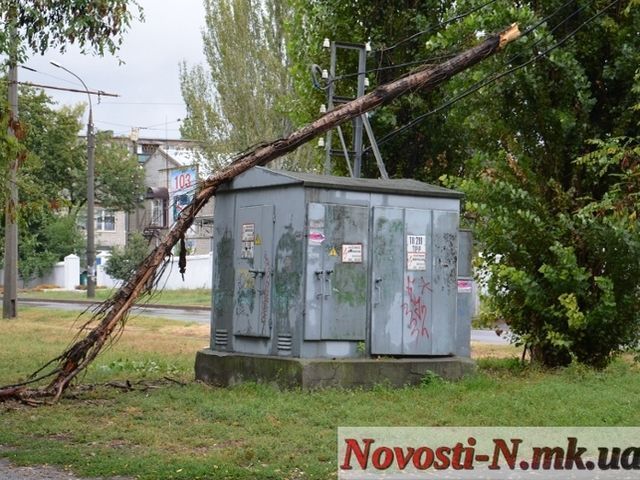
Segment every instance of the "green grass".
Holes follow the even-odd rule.
[[[421,387],[394,389],[380,386],[371,390],[278,391],[272,387],[250,384],[225,389],[215,388],[191,381],[195,351],[208,343],[208,327],[142,318],[131,321],[120,341],[95,361],[81,382],[159,380],[166,375],[187,382],[186,386],[166,384],[154,389],[124,393],[104,386],[53,405],[35,409],[16,405],[0,407],[0,444],[15,448],[1,454],[18,463],[67,465],[77,474],[92,476],[124,475],[146,479],[172,479],[221,478],[316,479],[335,478],[337,426],[437,426],[441,425],[534,426],[578,425],[583,426],[640,425],[640,368],[620,359],[602,373],[578,367],[549,372],[521,367],[514,358],[481,358],[477,375],[455,383],[435,380]],[[16,380],[62,350],[76,330],[70,329],[74,314],[24,308],[18,321],[0,321],[0,384]]]
[[[149,299],[149,303],[182,306],[195,306],[210,307],[211,303],[211,293],[209,289],[182,289],[180,290],[165,290],[159,292]],[[75,291],[56,291],[45,289],[35,289],[26,291],[19,292],[19,298],[28,298],[52,300],[87,300],[86,291],[79,290]],[[96,300],[102,301],[108,298],[113,293],[112,289],[96,289]],[[144,301],[148,301],[145,297]]]

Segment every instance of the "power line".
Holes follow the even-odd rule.
[[[554,16],[562,10],[567,6],[576,0],[568,0],[550,14],[540,20],[523,32],[521,36],[525,36],[527,35],[542,25],[548,20]],[[569,16],[564,19],[559,25],[560,25],[566,21],[574,15],[580,12],[586,6],[582,6],[577,9]],[[589,5],[590,5],[594,2],[592,1]]]
[[[498,0],[490,0],[485,3],[471,9],[463,13],[457,15],[449,19],[445,20],[434,26],[414,34],[404,39],[389,47],[384,47],[373,51],[383,53],[391,50],[418,37],[434,31],[474,13],[496,2]]]
[[[167,129],[164,128],[154,128],[157,127],[161,127],[165,125],[169,125],[180,122],[184,119],[179,118],[172,121],[164,122],[148,126],[142,126],[130,125],[100,120],[95,122],[98,123],[113,126],[131,128],[136,128],[148,130],[157,130],[162,131]],[[168,129],[174,131],[179,131],[179,129]]]
[[[401,68],[418,64],[425,64],[433,61],[447,59],[456,55],[456,51],[440,55],[408,62],[380,67],[368,70],[364,73],[366,74]],[[574,0],[567,0],[553,12],[537,22],[522,33],[521,37],[526,36],[552,18],[567,6],[576,1]],[[321,89],[325,89],[331,84],[343,79],[355,77],[363,73],[354,72],[348,74],[340,75],[328,80],[325,85],[320,85],[318,79],[314,77],[314,87]],[[496,1],[493,0],[464,14],[456,16],[440,25],[446,24],[475,12]],[[552,32],[575,15],[595,2],[593,0],[588,5],[584,5],[576,10],[568,17],[550,31]],[[411,36],[388,49],[394,48],[417,35]],[[542,41],[541,39],[532,46],[536,45]],[[419,34],[429,33],[425,30]]]
[[[167,125],[177,123],[182,121],[183,120],[182,118],[178,118],[178,119],[172,121],[164,122],[148,126],[144,127],[140,127],[140,128],[145,129],[154,129],[154,127],[160,127],[164,125]]]
[[[457,54],[454,53],[449,53],[440,55],[407,62],[399,64],[389,65],[384,67],[380,67],[364,71],[363,74],[374,73],[382,71],[397,69],[408,66],[412,66],[418,64],[424,64],[429,63],[436,60],[442,60],[451,58]],[[346,78],[355,77],[362,74],[362,73],[356,72],[337,76],[333,79],[330,79],[328,83],[335,82]]]
[[[71,92],[76,93],[80,93],[101,96],[115,97],[119,97],[119,95],[105,92],[100,90],[99,91],[85,90],[76,89],[46,85],[29,82],[23,82],[17,81],[18,84],[37,88],[50,89],[54,90]]]
[[[602,15],[613,6],[621,0],[615,0],[581,24],[558,42],[521,65],[516,66],[501,73],[487,76],[459,95],[441,105],[435,109],[417,117],[407,124],[393,131],[382,137],[378,143],[380,145],[388,141],[395,136],[419,123],[426,118],[448,107],[474,93],[484,87],[531,64],[565,44],[569,40],[576,35],[578,31],[591,22]],[[368,147],[365,152],[371,151]]]
[[[325,90],[338,81],[345,79],[382,71],[391,70],[419,64],[423,65],[434,61],[448,59],[456,55],[456,53],[450,53],[416,60],[398,64],[366,70],[362,72],[354,72],[342,75],[339,75],[333,78],[329,78],[325,83],[321,83],[322,68],[316,64],[311,65],[311,73],[313,86],[318,89]]]
[[[132,128],[136,128],[135,126],[117,123],[106,121],[100,120],[96,120],[95,123],[103,124],[113,126],[123,127]]]
[[[572,18],[581,12],[588,7],[592,6],[597,0],[592,0],[592,1],[578,8],[551,29],[550,28],[549,33],[553,33]],[[547,19],[551,16],[555,15],[558,10],[551,15],[546,17],[536,24],[535,27],[536,28],[545,23]],[[529,48],[534,48],[542,42],[545,41],[543,37],[532,44]],[[509,63],[515,60],[520,54],[516,54],[506,62]],[[525,33],[527,36],[534,28],[530,28]],[[574,0],[570,0],[566,3],[569,3]]]
[[[359,72],[342,75],[328,81],[323,87],[317,77],[317,73],[314,68],[323,71],[316,65],[312,65],[311,72],[314,87],[325,91],[335,81],[360,75],[393,69],[400,68],[417,64],[423,64],[433,60],[440,60],[454,56],[454,54],[445,54],[440,56],[394,65],[368,70],[365,72]],[[434,31],[480,10],[496,2],[498,0],[489,0],[483,4],[473,8],[463,13],[457,15],[423,31],[418,32],[404,39],[389,47],[385,47],[372,51],[375,53],[383,53],[391,50],[417,37]]]
[[[184,102],[102,102],[102,105],[173,105],[180,106],[184,105]]]
[[[20,65],[20,67],[29,71],[42,75],[73,85],[80,85],[79,82],[72,81],[68,79],[60,77],[40,71],[31,67],[29,67],[25,65]]]

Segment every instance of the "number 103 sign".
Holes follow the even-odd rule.
[[[169,172],[169,186],[171,206],[173,221],[176,221],[181,212],[191,201],[196,186],[197,176],[197,171],[195,167],[187,167],[189,168],[174,169]]]
[[[169,191],[174,192],[193,189],[196,185],[197,173],[194,167],[172,170],[170,172]]]

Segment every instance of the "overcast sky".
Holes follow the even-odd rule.
[[[132,127],[151,127],[140,131],[140,137],[169,138],[180,138],[178,129],[180,124],[177,120],[185,117],[185,110],[180,91],[179,76],[179,63],[184,60],[190,65],[203,62],[201,31],[204,26],[204,8],[201,0],[138,0],[145,10],[145,23],[135,22],[126,36],[118,56],[126,63],[120,66],[116,57],[108,56],[104,57],[82,56],[73,48],[63,55],[53,50],[44,56],[31,56],[23,65],[36,69],[37,73],[19,69],[19,80],[64,87],[83,88],[74,77],[50,64],[52,60],[64,66],[82,78],[90,89],[119,94],[119,98],[102,97],[99,105],[96,96],[92,97],[94,120],[97,130],[113,130],[115,134],[128,135]],[[87,103],[86,94],[45,91],[61,105]]]

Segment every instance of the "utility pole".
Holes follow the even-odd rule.
[[[17,316],[18,236],[17,215],[18,199],[17,172],[19,165],[18,155],[16,151],[10,162],[6,188],[8,195],[5,207],[5,239],[4,264],[3,318],[16,318]],[[11,7],[9,18],[11,23],[10,28],[11,43],[9,59],[8,97],[10,113],[8,132],[9,137],[17,138],[16,131],[18,120],[18,94],[17,71],[17,43],[15,7]]]
[[[86,265],[87,275],[87,298],[95,298],[96,276],[95,259],[96,255],[95,246],[95,148],[95,138],[93,132],[93,123],[91,93],[83,80],[77,75],[65,67],[57,63],[52,61],[52,65],[65,71],[73,76],[80,81],[84,88],[88,98],[89,104],[89,114],[87,126],[87,221],[86,225],[87,239]]]
[[[131,228],[131,221],[127,222],[129,227],[129,232],[127,232],[127,243],[130,239],[132,234],[138,232],[142,232],[140,217],[140,211],[143,206],[141,202],[145,199],[143,195],[137,202],[135,208],[135,216],[133,228]],[[129,139],[132,145],[132,152],[137,162],[138,168],[145,169],[140,163],[138,153],[139,127],[132,127],[129,135]]]
[[[323,45],[330,50],[330,66],[328,74],[327,99],[327,107],[329,111],[339,105],[347,103],[363,96],[368,85],[368,79],[366,78],[367,54],[370,50],[369,44],[360,44],[330,41],[326,38]],[[362,169],[363,145],[363,127],[366,132],[373,151],[380,174],[383,179],[387,179],[388,175],[381,156],[370,124],[367,117],[363,114],[356,117],[352,120],[353,127],[352,140],[352,151],[347,149],[342,128],[338,126],[337,131],[343,151],[334,151],[332,147],[332,130],[327,132],[325,145],[326,153],[324,170],[326,175],[331,173],[331,157],[336,154],[344,156],[351,176],[357,178],[361,177]],[[338,50],[355,51],[358,55],[358,70],[357,75],[356,98],[336,95],[336,81],[340,78],[336,77],[337,59],[337,54]],[[353,168],[352,168],[350,156],[353,156]]]
[[[96,278],[96,274],[95,259],[96,255],[95,246],[95,150],[95,137],[93,131],[93,120],[90,94],[88,92],[89,104],[89,115],[87,127],[87,156],[88,160],[87,183],[87,283],[87,298],[95,298]],[[83,81],[83,87],[87,88]]]

